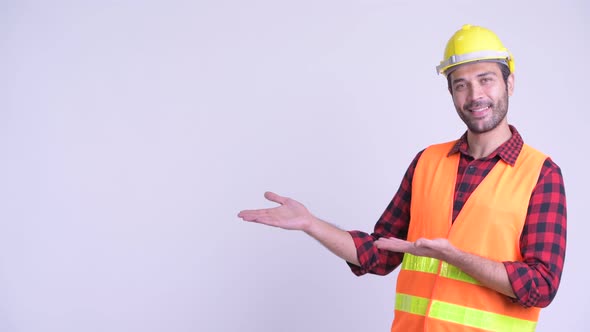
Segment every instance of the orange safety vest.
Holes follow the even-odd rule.
[[[458,249],[497,261],[522,261],[519,244],[520,237],[525,221],[530,198],[537,181],[546,156],[525,144],[514,166],[499,161],[470,196],[454,222],[452,222],[453,200],[460,154],[448,155],[455,141],[431,146],[423,152],[417,164],[412,184],[411,218],[407,241],[415,241],[421,237],[430,239],[445,238]],[[436,259],[405,254],[397,282],[394,320],[391,328],[392,332],[426,331],[435,332],[447,331],[451,332],[512,331],[524,332],[535,331],[540,308],[525,308],[499,293],[484,286],[456,267]]]

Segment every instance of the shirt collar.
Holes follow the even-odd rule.
[[[522,149],[524,143],[522,138],[514,126],[509,125],[512,134],[511,138],[498,147],[497,149],[486,158],[487,159],[495,158],[497,156],[509,165],[514,166],[519,154]],[[466,131],[457,141],[450,151],[448,156],[458,152],[463,154],[469,156],[468,150],[467,133]]]

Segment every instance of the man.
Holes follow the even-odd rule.
[[[560,169],[549,157],[525,144],[518,132],[507,120],[508,101],[514,90],[514,59],[493,32],[481,27],[465,25],[450,38],[437,71],[447,77],[449,91],[458,114],[467,127],[466,133],[456,141],[433,145],[419,152],[410,165],[397,192],[370,235],[359,231],[345,231],[317,218],[297,201],[267,191],[264,197],[281,205],[270,209],[241,211],[239,215],[242,219],[287,229],[304,231],[347,262],[356,275],[371,273],[385,275],[401,265],[396,288],[395,315],[391,331],[534,331],[540,310],[551,302],[557,291],[563,267],[566,247],[566,204],[563,180]]]

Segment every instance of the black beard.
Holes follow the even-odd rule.
[[[471,132],[478,134],[485,133],[490,131],[496,128],[502,121],[506,117],[509,103],[507,93],[504,97],[499,100],[496,104],[489,102],[476,101],[465,105],[463,109],[464,111],[457,109],[457,113],[466,125]],[[489,106],[492,111],[492,118],[490,122],[485,123],[484,128],[477,127],[471,123],[469,118],[464,115],[464,112],[470,112],[469,109],[484,107]]]

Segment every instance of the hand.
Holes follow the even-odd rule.
[[[271,192],[266,192],[264,195],[266,199],[280,204],[280,206],[274,208],[253,210],[246,210],[239,212],[238,217],[246,221],[254,222],[290,230],[306,230],[310,225],[314,217],[306,208],[304,205],[288,197],[283,197]]]
[[[411,242],[395,238],[381,238],[373,242],[377,248],[397,252],[409,253],[418,256],[423,256],[430,257],[442,260],[446,260],[455,248],[450,243],[448,240],[441,238],[431,240],[422,237],[414,242]]]

